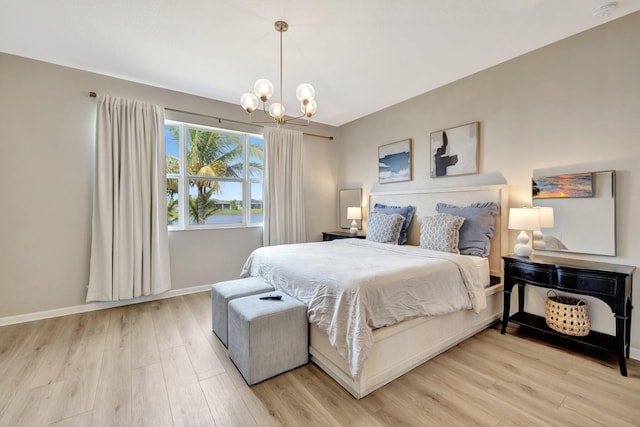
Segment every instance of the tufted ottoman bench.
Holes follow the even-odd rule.
[[[228,346],[228,303],[233,299],[266,292],[273,290],[273,287],[257,277],[250,277],[242,279],[233,280],[216,283],[211,286],[212,325],[212,330],[219,338],[224,345]]]
[[[281,292],[276,291],[235,299],[229,303],[228,336],[229,356],[241,373],[248,385],[252,385],[302,365],[308,363],[308,327],[307,308],[305,304]],[[267,296],[280,296],[282,300],[264,300],[259,298]]]

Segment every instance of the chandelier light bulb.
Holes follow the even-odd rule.
[[[312,85],[307,83],[303,83],[298,86],[296,92],[297,99],[301,102],[306,104],[308,102],[313,100],[315,96],[315,90]]]
[[[247,93],[243,94],[240,101],[241,103],[242,108],[250,114],[254,111],[255,111],[258,106],[259,102],[257,96],[251,93]]]
[[[260,79],[256,81],[254,87],[254,91],[257,96],[262,102],[266,102],[273,94],[274,90],[274,86],[269,80],[265,79]]]
[[[301,110],[304,115],[309,118],[316,112],[317,106],[316,101],[312,100],[307,103],[308,104],[301,103]]]
[[[285,113],[285,110],[283,105],[279,103],[273,103],[269,108],[269,113],[276,121],[281,122],[283,121]]]

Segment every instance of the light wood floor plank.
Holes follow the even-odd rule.
[[[51,421],[57,421],[93,410],[95,398],[102,367],[102,361],[104,354],[105,334],[82,340],[77,352],[73,356],[61,374],[64,384],[57,406],[57,415]]]
[[[61,382],[56,383],[49,384],[35,388],[17,390],[15,394],[3,412],[0,416],[0,426],[48,426],[51,422],[56,405],[56,401],[63,387]]]
[[[581,419],[588,419],[591,423],[582,422],[580,425],[614,425],[620,427],[638,427],[640,420],[636,414],[632,414],[624,409],[620,411],[620,405],[615,405],[619,407],[604,406],[592,401],[569,396],[564,401],[560,409],[562,412],[567,414],[567,417],[572,418],[573,414],[578,413],[581,415]]]
[[[95,427],[108,427],[112,426],[127,427],[132,426],[132,362],[131,347],[120,347],[105,350],[99,383],[96,394],[96,399],[92,414],[91,425]]]
[[[281,412],[275,413],[282,417],[280,421],[287,425],[324,426],[336,426],[341,425],[339,421],[335,419],[329,408],[324,407],[318,400],[296,377],[299,370],[304,368],[297,370],[291,371],[266,381],[252,387],[257,392],[261,399],[269,399],[273,398],[277,399],[278,405]]]
[[[211,331],[209,292],[58,318],[0,327],[0,426],[82,426],[195,425],[320,426],[466,426],[471,425],[501,427],[526,426],[636,426],[640,417],[640,361],[628,360],[629,377],[620,376],[615,355],[594,354],[509,327],[507,335],[501,335],[496,327],[489,328],[360,400],[355,399],[315,365],[309,364],[251,387],[247,386],[228,356],[228,351]]]
[[[36,358],[30,364],[30,371],[22,380],[25,387],[32,388],[51,383],[57,381],[61,375],[67,358],[69,349],[68,345],[62,344],[48,344],[41,347]]]
[[[82,414],[81,414],[50,424],[49,423],[49,427],[86,427],[92,425],[92,412],[87,412]]]
[[[104,309],[102,310],[98,310],[93,312],[85,313],[87,317],[87,322],[82,334],[82,339],[90,339],[97,336],[104,336],[107,331],[111,314],[109,310]]]
[[[111,349],[116,348],[127,347],[131,345],[131,324],[132,324],[130,311],[132,310],[130,306],[124,306],[122,307],[117,307],[109,310],[109,321],[105,346],[106,349]]]
[[[151,306],[151,310],[159,351],[163,351],[170,348],[180,346],[184,344],[171,311],[165,300],[161,300],[154,302]]]
[[[208,293],[196,293],[194,294],[189,294],[182,296],[185,302],[188,306],[191,312],[198,323],[205,322],[211,322],[211,315],[212,317],[210,294]],[[203,298],[204,295],[207,298]]]
[[[230,361],[228,350],[211,330],[211,322],[209,319],[207,322],[199,324],[201,332],[215,353],[222,367],[236,388],[246,386],[246,383],[238,370],[231,360]]]
[[[257,425],[261,427],[282,427],[282,425],[267,408],[262,401],[259,400],[247,385],[236,388],[239,395],[256,422]]]
[[[257,425],[254,419],[237,390],[232,384],[225,373],[204,380],[200,382],[216,425],[223,426],[251,427]]]
[[[183,303],[171,306],[171,310],[174,316],[174,320],[177,326],[192,364],[197,376],[201,380],[215,376],[224,373],[225,369],[198,324],[198,323],[191,313],[186,303],[182,302]],[[171,299],[182,299],[180,297]]]
[[[147,365],[133,370],[132,385],[132,425],[136,427],[154,427],[173,426],[172,416],[162,369],[160,362],[155,364]]]
[[[481,369],[477,369],[475,365],[461,364],[454,355],[450,355],[447,351],[427,364],[438,370],[435,375],[443,382],[455,384],[458,398],[471,403],[480,405],[484,410],[489,411],[500,418],[500,424],[517,426],[540,427],[546,427],[546,423],[513,406],[506,403],[488,393],[487,390],[495,384],[496,379],[488,375]]]
[[[445,407],[439,405],[437,396],[430,396],[419,391],[412,390],[407,382],[391,382],[384,387],[385,391],[385,402],[382,408],[376,413],[383,421],[387,425],[404,425],[408,426],[419,425],[428,425],[441,426],[451,424],[451,419]]]
[[[174,424],[178,426],[215,426],[202,389],[190,361],[184,346],[168,348],[161,353],[162,365]]]
[[[159,351],[150,306],[150,304],[145,304],[141,307],[135,307],[132,311],[132,328],[131,335],[132,355],[133,369],[137,368],[160,363]]]
[[[420,376],[411,376],[407,378],[409,386],[432,396],[437,396],[440,407],[445,407],[449,413],[453,414],[452,419],[457,421],[462,425],[474,425],[495,426],[504,414],[497,413],[496,408],[489,404],[489,399],[478,398],[486,393],[486,388],[476,386],[465,377],[458,376],[455,372],[448,369],[444,370],[436,364],[424,364],[418,368]]]
[[[309,364],[296,370],[292,378],[297,379],[305,389],[317,399],[323,407],[327,409],[340,423],[355,426],[382,426],[371,412],[367,411],[361,401],[353,399],[350,394],[328,376],[314,364]]]

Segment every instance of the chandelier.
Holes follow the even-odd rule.
[[[317,105],[314,99],[315,95],[315,90],[311,84],[305,83],[301,84],[297,87],[296,94],[297,98],[301,103],[301,115],[294,117],[286,118],[284,105],[282,103],[282,33],[288,31],[288,24],[283,21],[276,21],[274,26],[276,31],[280,33],[280,102],[272,103],[268,108],[268,113],[278,125],[285,124],[292,121],[306,117],[306,122],[297,122],[297,124],[309,125],[309,119],[316,111]],[[269,122],[253,122],[252,114],[258,107],[261,100],[262,103],[262,111],[266,116],[267,112],[266,102],[270,99],[274,92],[274,86],[268,79],[260,79],[255,82],[254,89],[254,93],[246,93],[242,95],[240,100],[242,108],[248,113],[252,123],[271,123]]]

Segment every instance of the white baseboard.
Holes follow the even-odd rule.
[[[630,358],[636,360],[640,360],[640,349],[632,347],[630,347]]]
[[[170,290],[164,293],[156,295],[145,296],[132,299],[108,302],[96,302],[80,305],[62,308],[6,317],[0,317],[0,326],[3,326],[62,316],[87,312],[128,305],[158,300],[177,296],[206,291],[210,290],[211,284],[192,287]]]

